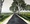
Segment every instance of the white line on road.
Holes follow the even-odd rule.
[[[1,23],[3,24],[7,24],[7,23],[11,18],[13,15],[13,14],[10,16]]]
[[[28,24],[30,24],[30,22],[26,20],[17,14],[16,15],[23,20]]]

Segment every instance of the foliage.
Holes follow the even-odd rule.
[[[24,1],[25,0],[12,0],[15,2],[13,2],[11,7],[10,8],[11,11],[14,11],[15,8],[15,13],[18,9],[18,6],[23,8],[24,10],[26,6],[26,5]]]
[[[17,0],[17,1],[22,8],[25,9],[26,5],[27,4],[23,1],[25,0]]]
[[[2,14],[1,14],[0,18],[0,22],[3,21],[11,15],[12,14],[4,13]]]
[[[15,9],[15,13],[18,9],[19,8],[15,5],[17,4],[15,0],[12,4],[12,7],[11,5],[10,10],[14,12],[14,8]]]
[[[27,5],[25,9],[26,10],[30,10],[30,5]]]
[[[29,21],[30,21],[30,12],[21,12],[19,15],[25,19]]]
[[[4,19],[8,17],[8,16],[1,15],[0,17],[0,21],[3,21]]]

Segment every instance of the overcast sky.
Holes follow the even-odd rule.
[[[14,0],[4,0],[3,6],[2,7],[2,11],[0,12],[10,12],[9,8],[11,5],[13,1]]]
[[[26,4],[29,4],[30,6],[30,0],[24,0]]]
[[[11,5],[13,1],[14,0],[4,0],[3,6],[2,7],[2,11],[0,12],[10,12],[9,8]],[[30,5],[30,0],[25,0],[25,3]]]

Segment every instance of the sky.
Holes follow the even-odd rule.
[[[9,8],[13,2],[13,0],[4,0],[4,1],[1,12],[3,13],[4,12],[11,12],[9,9]],[[24,0],[26,4],[29,4],[30,6],[30,0]]]
[[[24,0],[26,4],[29,4],[30,6],[30,0]]]
[[[9,8],[11,5],[13,1],[14,0],[4,0],[3,6],[2,7],[2,11],[0,12],[11,12],[9,9]]]

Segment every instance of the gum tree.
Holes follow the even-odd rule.
[[[12,6],[10,7],[10,10],[13,10],[15,12],[15,11],[18,10],[18,13],[20,13],[21,7],[22,9],[25,9],[26,5],[25,3],[24,0],[13,0]],[[17,9],[15,10],[15,9]],[[17,8],[16,8],[17,7]]]
[[[20,12],[21,8],[24,9],[25,9],[26,5],[27,4],[23,1],[25,0],[16,0],[18,4],[17,7],[18,5],[18,9],[19,11],[17,12]]]
[[[16,0],[12,3],[12,6],[10,8],[11,12],[12,10],[14,14],[18,9]]]

